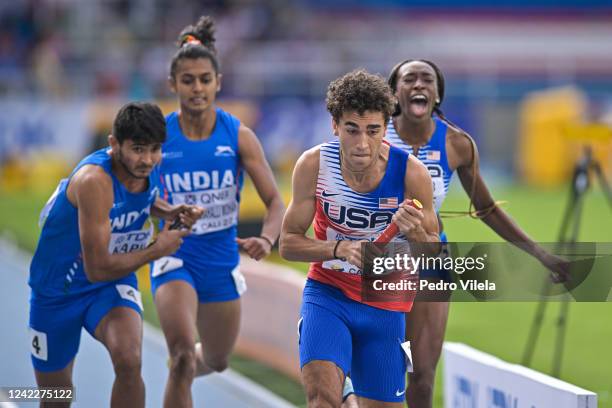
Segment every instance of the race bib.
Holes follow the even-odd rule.
[[[412,373],[413,371],[413,362],[411,350],[411,345],[410,341],[406,341],[400,344],[400,345],[406,357],[407,371],[408,372]]]
[[[231,272],[236,288],[237,291],[240,296],[244,293],[246,292],[247,288],[246,281],[243,275],[240,270],[239,266],[236,266]]]
[[[360,275],[362,274],[362,270],[356,266],[348,262],[339,259],[336,259],[323,262],[322,265],[323,268],[346,273]]]
[[[179,204],[196,205],[205,209],[203,216],[194,225],[191,232],[198,235],[222,230],[229,228],[237,224],[238,214],[238,203],[236,199],[236,185],[224,188],[184,193],[173,193],[172,198],[174,204]]]
[[[363,274],[361,268],[346,261],[343,261],[339,259],[332,259],[321,263],[323,268],[345,273],[359,275]],[[389,257],[394,257],[396,253],[404,255],[404,253],[409,254],[410,252],[410,246],[404,237],[400,235],[391,240],[397,244],[389,247],[395,251],[390,250],[385,255]],[[359,238],[341,234],[331,228],[327,228],[326,237],[328,241],[348,240],[346,241],[364,240],[363,236]],[[377,237],[370,237],[368,241],[372,241]]]
[[[346,273],[360,275],[362,274],[362,270],[358,267],[346,261],[343,261],[339,259],[332,259],[321,263],[323,268]],[[328,228],[326,232],[326,236],[328,241],[348,240],[357,240],[345,235],[340,234],[336,231],[330,228]]]
[[[156,277],[163,274],[182,267],[183,265],[183,260],[179,258],[167,256],[159,259],[153,263],[152,277]]]
[[[145,249],[151,241],[153,234],[153,225],[147,221],[150,224],[148,230],[146,229],[139,230],[121,233],[111,233],[111,238],[109,244],[109,252],[112,254],[126,253],[138,250]]]
[[[434,208],[440,209],[445,198],[446,193],[445,192],[444,181],[442,177],[437,177],[433,178],[432,177],[433,189]]]
[[[140,291],[129,285],[125,284],[117,284],[116,288],[121,298],[131,301],[135,303],[139,306],[140,310],[143,310],[143,307],[141,299],[141,295]]]
[[[301,337],[301,333],[303,321],[303,317],[302,315],[298,321],[297,326],[297,330],[298,344],[300,344]]]
[[[29,328],[30,340],[31,349],[31,353],[34,357],[47,362],[48,356],[47,337],[46,333],[42,332]]]

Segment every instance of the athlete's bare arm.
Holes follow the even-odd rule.
[[[465,132],[449,127],[448,143],[450,148],[448,151],[450,168],[456,168],[463,187],[468,195],[474,193],[472,199],[475,209],[481,211],[492,210],[481,219],[501,237],[505,240],[512,243],[538,259],[547,267],[560,275],[553,275],[553,279],[557,281],[567,279],[569,275],[567,263],[562,259],[549,253],[531,239],[511,217],[502,209],[496,206],[493,198],[480,173],[478,148],[470,136]]]
[[[467,194],[471,194],[474,187],[473,203],[476,210],[484,210],[494,205],[494,200],[480,173],[479,164],[479,156],[477,148],[470,136],[463,132],[453,131],[449,133],[449,141],[452,148],[449,152],[449,159],[456,167],[462,185]],[[482,220],[505,240],[511,242],[522,243],[522,247],[530,253],[534,255],[535,245],[533,241],[501,208],[493,207],[492,212]],[[473,148],[472,152],[472,143],[474,143]]]
[[[268,255],[272,249],[270,244],[276,241],[279,235],[285,207],[281,197],[272,171],[266,159],[261,145],[253,131],[242,124],[239,129],[238,138],[240,161],[251,178],[259,196],[266,207],[266,213],[264,217],[260,237],[253,237],[245,239],[238,239],[238,243],[253,258],[258,260]]]
[[[112,180],[100,166],[84,166],[72,177],[67,193],[68,199],[78,210],[79,229],[85,273],[90,281],[95,282],[116,280],[127,275],[143,265],[162,256],[168,255],[178,250],[183,238],[190,231],[162,231],[153,245],[145,249],[124,254],[109,254],[109,244],[111,236],[111,225],[109,219],[109,213],[113,204],[113,191]]]
[[[292,179],[292,198],[283,221],[280,242],[280,253],[283,258],[293,261],[312,262],[334,259],[333,251],[337,241],[323,241],[310,238],[305,235],[312,223],[316,209],[316,186],[318,173],[320,148],[315,147],[303,153],[296,163]],[[361,265],[361,242],[355,241],[341,241],[336,250],[336,256],[345,258],[354,265]]]
[[[306,236],[307,231],[312,223],[316,209],[316,187],[319,163],[319,147],[315,147],[303,153],[296,163],[292,177],[292,197],[283,221],[280,239],[280,255],[287,260],[309,262],[333,258],[333,247],[334,243],[312,239]]]
[[[416,243],[435,243],[439,242],[439,228],[436,214],[433,205],[433,190],[431,178],[427,169],[420,161],[413,156],[410,156],[407,162],[405,178],[405,199],[417,199],[423,206],[422,211],[409,205],[401,205],[393,217],[393,222],[395,222],[404,236],[411,242]],[[434,255],[439,253],[439,245],[426,245],[424,248],[425,252]]]
[[[405,206],[405,210],[414,214],[420,213],[422,216],[420,224],[409,230],[405,235],[412,240],[418,242],[439,242],[439,228],[436,214],[433,205],[433,192],[432,181],[429,172],[422,162],[413,156],[410,156],[407,165],[405,180],[405,198],[413,198],[419,200],[423,206],[421,212],[411,206]]]

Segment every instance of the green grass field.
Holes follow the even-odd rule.
[[[599,399],[599,407],[612,407],[612,352],[609,347],[612,339],[612,302],[604,303],[574,303],[570,305],[568,317],[566,345],[562,363],[561,379],[596,392]],[[447,340],[462,342],[511,362],[520,363],[536,303],[452,303],[447,332]],[[505,208],[519,224],[536,240],[542,242],[554,242],[558,234],[561,219],[568,197],[567,190],[542,190],[517,187],[496,192],[496,198],[510,201]],[[612,242],[612,209],[608,205],[602,192],[594,191],[586,195],[579,241]],[[552,356],[554,345],[556,320],[560,303],[553,303],[548,306],[548,312],[543,323],[542,334],[535,353],[533,368],[548,374],[552,367]],[[446,221],[449,240],[466,241],[501,241],[484,223],[464,218]],[[445,208],[463,208],[464,198],[454,193],[445,203]],[[439,386],[436,391],[436,406],[442,406],[441,391]]]
[[[595,392],[599,395],[599,407],[612,408],[612,352],[609,346],[612,342],[612,302],[604,303],[574,303],[570,305],[566,344],[561,375],[562,379]],[[462,342],[511,362],[520,362],[527,335],[535,309],[535,303],[452,303],[446,338],[451,341]],[[555,241],[567,198],[567,189],[544,190],[521,187],[509,187],[494,190],[495,199],[510,201],[504,208],[536,241],[547,242]],[[37,215],[47,197],[41,195],[0,193],[0,231],[13,238],[26,249],[33,250],[38,236]],[[585,204],[579,241],[612,242],[612,213],[602,193],[594,190],[588,193]],[[552,352],[554,345],[556,316],[560,304],[554,303],[549,305],[547,314],[543,323],[543,331],[534,356],[533,368],[546,373],[550,372],[552,365]],[[445,220],[445,228],[451,241],[467,241],[496,242],[501,240],[481,222],[467,218]],[[303,405],[303,396],[295,383],[282,381],[271,372],[262,373],[263,368],[243,359],[232,361],[235,367],[261,382],[276,384],[275,391],[294,402]],[[444,210],[462,210],[467,208],[467,200],[462,192],[453,191],[445,202]],[[439,367],[435,396],[435,407],[442,406],[441,367]],[[292,264],[296,269],[305,270],[306,264]],[[151,317],[151,310],[147,307],[147,317]]]

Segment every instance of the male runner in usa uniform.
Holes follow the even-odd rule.
[[[411,302],[406,300],[370,302],[361,298],[362,241],[373,241],[392,222],[396,223],[404,239],[413,242],[438,242],[438,226],[432,202],[432,183],[426,168],[415,158],[383,142],[387,124],[394,108],[394,99],[390,89],[383,78],[358,69],[330,83],[327,95],[327,106],[337,140],[314,147],[303,154],[297,162],[293,176],[293,198],[283,222],[280,250],[283,257],[293,261],[312,262],[304,292],[299,329],[300,364],[309,407],[340,407],[343,379],[350,374],[361,407],[400,407],[404,398],[406,362],[400,346],[404,338],[404,313],[410,310]],[[400,204],[407,198],[417,198],[423,205],[423,210]],[[305,236],[314,219],[315,240]]]

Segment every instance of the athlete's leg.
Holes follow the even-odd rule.
[[[413,372],[408,375],[409,382],[406,394],[406,400],[410,408],[431,408],[433,401],[433,390],[436,367],[440,357],[449,310],[449,302],[415,302],[410,313],[406,313],[406,338],[411,341],[411,349],[413,360]]]
[[[355,394],[351,394],[343,401],[342,406],[342,408],[359,408],[358,399],[358,398]]]
[[[351,368],[352,348],[352,339],[349,316],[347,312],[347,304],[351,303],[338,289],[309,279],[306,284],[303,293],[303,298],[298,325],[298,339],[302,380],[309,407],[340,407],[342,400],[342,393],[345,377]]]
[[[241,311],[241,303],[239,298],[231,301],[199,303],[197,315],[197,328],[201,342],[196,349],[197,368],[196,375],[205,375],[215,371],[220,372],[226,369],[228,365],[228,358],[234,347],[239,331]]]
[[[342,408],[359,408],[358,399],[358,398],[355,394],[351,394],[343,401],[342,406]]]
[[[302,380],[305,390],[308,408],[335,408],[340,406],[342,402],[342,390],[345,376],[341,368],[331,361],[313,360],[302,367]]]
[[[58,298],[47,298],[32,292],[30,303],[30,317],[29,321],[30,331],[31,359],[38,387],[73,387],[72,376],[74,362],[79,346],[85,311],[91,299],[87,296],[68,297],[64,299]],[[56,402],[41,402],[40,407],[70,407],[70,402]]]
[[[400,408],[404,407],[403,402],[389,402],[374,400],[363,397],[357,396],[357,403],[359,408]]]
[[[74,358],[66,367],[58,371],[48,372],[40,371],[35,369],[35,375],[37,384],[39,388],[46,387],[61,387],[66,388],[73,387],[72,380],[72,375],[74,363]],[[71,403],[69,402],[41,402],[39,406],[42,408],[60,408],[69,407]]]
[[[340,407],[342,402],[342,393],[345,377],[351,369],[351,361],[353,357],[353,340],[352,333],[354,316],[348,312],[354,302],[350,300],[337,288],[312,280],[308,278],[303,293],[303,298],[298,325],[298,339],[302,379],[309,407]]]
[[[102,319],[95,329],[95,337],[105,345],[111,357],[115,373],[115,379],[112,390],[111,401],[111,407],[145,407],[145,388],[141,373],[142,323],[142,317],[137,311],[129,307],[122,306],[111,309]]]
[[[405,336],[405,315],[401,312],[385,310],[354,302],[350,311],[355,322],[353,328],[353,352],[351,366],[351,376],[359,407],[391,407],[398,408],[404,405],[406,386],[406,358],[401,346]]]
[[[196,292],[191,284],[183,280],[172,280],[158,287],[155,293],[155,302],[162,329],[164,333],[170,354],[170,370],[164,398],[164,407],[189,407],[193,405],[191,393],[191,386],[195,373],[196,360],[195,355],[195,337],[196,333],[195,326],[198,302]]]

